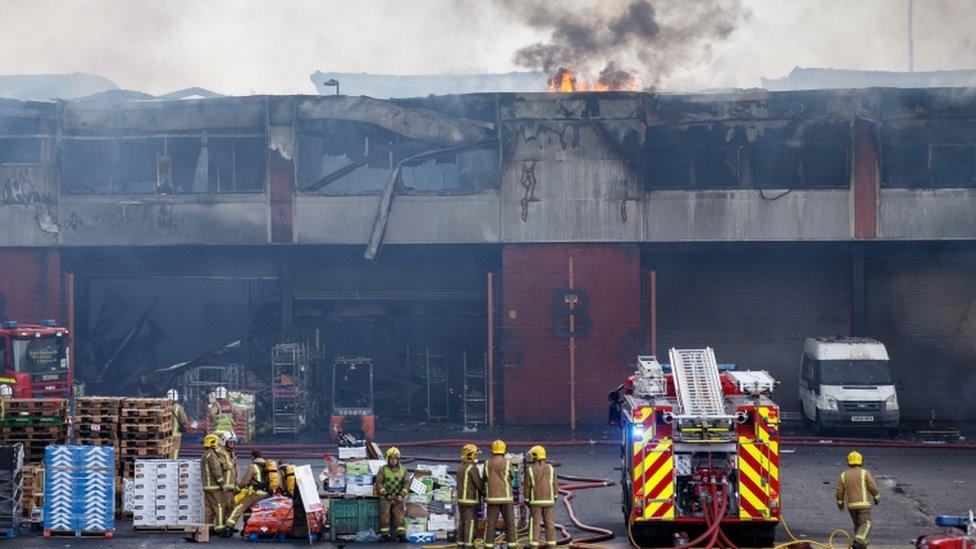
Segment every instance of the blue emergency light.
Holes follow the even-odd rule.
[[[968,521],[968,516],[963,516],[941,515],[936,518],[936,525],[944,527],[966,528]]]
[[[53,328],[57,326],[57,322],[55,320],[51,319],[44,319],[40,321],[40,326]]]
[[[17,321],[13,320],[7,320],[0,323],[0,328],[7,329],[15,329],[19,327],[19,323]]]

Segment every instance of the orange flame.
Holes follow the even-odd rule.
[[[618,83],[598,82],[591,86],[572,69],[562,67],[548,79],[548,91],[563,93],[585,91],[603,92],[608,91],[633,91],[638,89],[641,84],[637,75],[632,73],[628,75],[626,81]]]

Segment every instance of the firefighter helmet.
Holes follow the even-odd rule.
[[[177,402],[179,399],[179,394],[177,390],[175,389],[169,389],[167,392],[167,398],[173,402]]]
[[[538,461],[547,459],[547,455],[546,451],[544,447],[540,445],[537,445],[532,447],[529,451],[529,456],[531,461]]]
[[[859,465],[863,465],[863,457],[858,451],[853,451],[848,454],[847,460],[848,466]]]
[[[504,441],[499,439],[494,441],[491,446],[491,450],[492,454],[505,454],[507,447]]]
[[[203,446],[206,448],[217,448],[220,441],[220,438],[215,434],[212,433],[207,435],[203,438]]]
[[[216,399],[227,399],[227,390],[224,386],[220,386],[215,389],[213,393]]]
[[[462,460],[466,460],[473,461],[477,459],[477,455],[478,451],[477,446],[473,444],[465,444],[461,449],[461,456]]]
[[[226,447],[229,444],[236,444],[237,440],[236,436],[233,432],[229,431],[225,431],[221,433],[220,438],[221,443]]]
[[[385,454],[387,461],[394,458],[399,459],[400,457],[400,452],[398,448],[394,447],[390,447]]]
[[[12,398],[13,394],[13,389],[10,385],[6,384],[2,384],[0,387],[0,397],[5,399]]]

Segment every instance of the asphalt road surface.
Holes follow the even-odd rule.
[[[868,448],[863,450],[866,466],[875,476],[882,491],[882,504],[875,508],[871,541],[872,547],[909,546],[919,534],[938,530],[933,522],[937,514],[960,514],[976,506],[976,452],[944,449],[894,449]],[[783,444],[781,466],[783,510],[787,521],[796,535],[824,540],[831,530],[839,528],[850,529],[849,515],[836,509],[833,493],[835,484],[850,448],[832,447],[793,447]],[[29,534],[2,544],[8,547],[89,547],[102,546],[125,547],[168,547],[185,546],[179,534],[135,534],[129,522],[119,522],[117,536],[112,540],[67,538],[45,539]],[[627,547],[625,527],[620,509],[620,487],[615,486],[577,492],[574,501],[578,517],[586,523],[612,530],[618,537],[602,545],[609,547]],[[550,449],[550,459],[561,462],[560,473],[617,480],[619,476],[619,449],[610,444],[585,447],[555,447]],[[404,448],[404,455],[454,456],[457,450],[441,448]],[[229,539],[213,539],[212,546],[242,545],[240,537]],[[557,508],[557,522],[570,524],[562,506]],[[788,541],[785,532],[780,527],[777,540]],[[282,545],[306,545],[300,540],[292,540]],[[322,462],[312,461],[313,467],[317,472]],[[265,457],[274,457],[267,451]]]

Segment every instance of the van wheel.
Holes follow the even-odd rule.
[[[818,411],[816,415],[815,426],[815,430],[818,435],[825,435],[827,430],[822,421],[822,419]]]
[[[813,423],[811,419],[806,415],[802,400],[799,403],[799,407],[801,418],[802,424],[804,428],[809,429],[813,427]]]

